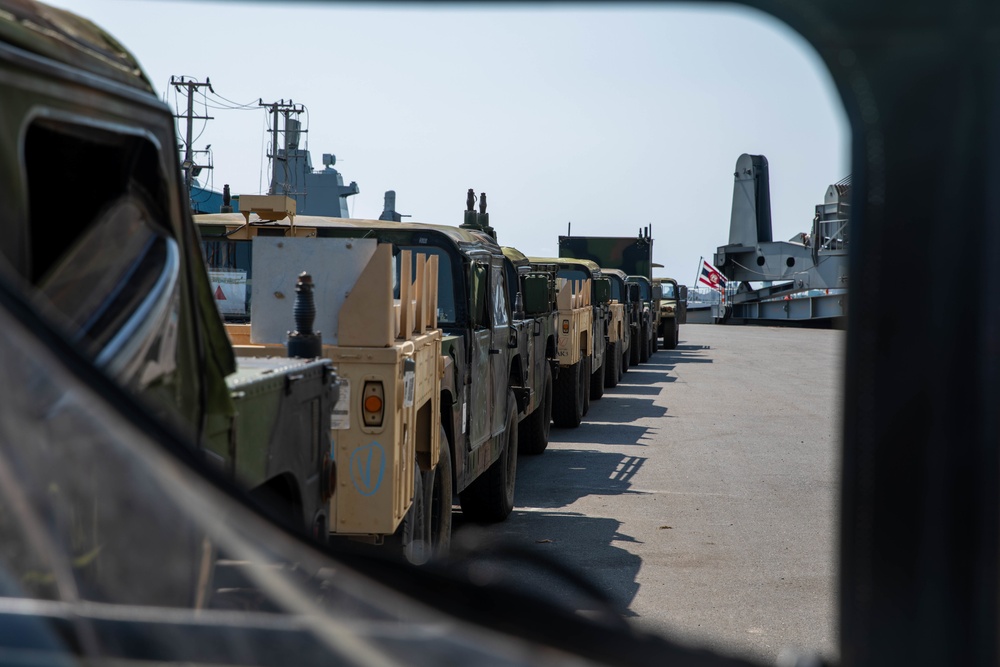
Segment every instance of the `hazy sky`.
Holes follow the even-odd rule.
[[[766,154],[770,164],[774,238],[781,241],[807,229],[828,185],[848,175],[849,133],[844,109],[825,69],[807,42],[771,16],[739,7],[707,9],[692,5],[619,8],[586,7],[326,6],[316,3],[162,2],[127,0],[49,0],[95,21],[132,50],[170,107],[184,102],[168,84],[172,74],[211,80],[217,94],[241,104],[292,99],[308,107],[308,143],[314,166],[322,168],[322,153],[335,153],[345,182],[357,181],[362,192],[351,199],[354,217],[378,217],[386,189],[397,191],[397,210],[423,222],[460,225],[467,188],[485,191],[499,240],[530,255],[554,255],[570,220],[574,234],[631,236],[647,223],[653,226],[655,260],[666,267],[655,272],[693,284],[698,260],[727,242],[735,161],[742,152]],[[195,123],[196,148],[213,147],[215,190],[229,182],[234,193],[259,193],[267,187],[264,110],[207,109],[215,120]]]

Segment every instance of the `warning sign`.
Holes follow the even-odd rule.
[[[225,315],[248,316],[247,293],[247,280],[245,271],[233,270],[231,271],[209,271],[209,276],[216,304],[221,314]]]

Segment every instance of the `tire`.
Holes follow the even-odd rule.
[[[610,388],[617,386],[621,373],[621,363],[622,359],[621,346],[621,340],[609,345],[607,351],[607,361],[604,379],[605,387]]]
[[[604,362],[599,369],[591,374],[590,383],[589,396],[590,400],[597,400],[601,399],[604,393],[606,374],[609,358],[606,353]]]
[[[441,426],[440,441],[440,456],[436,467],[429,471],[421,473],[423,490],[425,495],[427,541],[430,551],[430,557],[437,559],[447,557],[450,548],[452,525],[453,485],[452,475],[451,450],[444,428]]]
[[[583,414],[583,402],[580,390],[581,383],[580,379],[582,361],[570,366],[562,367],[556,380],[553,401],[553,420],[555,425],[562,428],[574,428],[580,425]]]
[[[633,332],[629,352],[629,362],[625,370],[627,371],[628,367],[637,366],[640,362],[641,332],[641,328],[636,328]]]
[[[583,408],[581,416],[585,416],[589,412],[590,402],[590,384],[592,361],[592,357],[586,357],[582,360],[580,383],[580,392],[582,395],[582,404]]]
[[[651,347],[651,355],[658,351],[660,347],[660,337],[659,332],[654,329],[654,335],[652,336]]]
[[[679,328],[675,321],[672,326],[665,327],[663,339],[663,345],[665,349],[675,349],[678,341]]]
[[[551,366],[547,361],[545,365],[542,400],[533,413],[519,424],[519,454],[536,455],[543,453],[548,444],[553,413],[553,383]]]
[[[641,330],[640,337],[641,338],[639,348],[639,363],[646,363],[649,359],[649,351],[650,345],[649,326],[643,326]]]
[[[630,346],[628,350],[623,351],[622,357],[621,370],[621,374],[618,381],[620,381],[622,376],[627,373],[630,367],[631,358],[632,354],[632,346],[630,342]],[[629,340],[634,340],[634,339],[634,338]]]
[[[431,552],[428,542],[429,531],[426,519],[425,497],[422,482],[423,476],[419,471],[419,466],[414,459],[414,497],[410,507],[394,534],[386,538],[384,546],[392,555],[415,565],[422,565],[429,560]]]
[[[518,437],[516,399],[512,390],[508,389],[507,400],[506,441],[498,459],[481,475],[460,494],[460,504],[464,515],[475,522],[490,523],[502,521],[511,513],[514,503],[514,490],[517,466]]]

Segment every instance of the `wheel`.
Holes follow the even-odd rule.
[[[553,384],[552,373],[550,363],[545,363],[542,400],[533,413],[519,424],[519,454],[536,455],[543,453],[548,443],[553,411]]]
[[[632,346],[630,342],[630,346],[628,350],[623,350],[622,357],[620,381],[623,375],[628,372],[630,365],[631,358],[632,354]],[[634,337],[630,340],[634,341]]]
[[[492,465],[460,494],[460,503],[463,513],[474,522],[497,522],[506,519],[513,509],[518,443],[516,399],[512,390],[508,389],[507,400],[507,415],[504,445],[499,457]]]
[[[678,341],[679,325],[678,326],[675,320],[672,326],[667,326],[664,331],[663,342],[664,349],[675,349]]]
[[[415,565],[422,565],[429,560],[431,550],[428,543],[429,532],[426,517],[425,498],[422,481],[423,477],[419,470],[419,464],[414,459],[414,496],[410,507],[394,534],[386,538],[384,547],[395,557],[399,557]]]
[[[453,483],[450,445],[443,427],[440,428],[440,456],[436,468],[421,473],[423,489],[428,516],[426,522],[427,536],[430,552],[429,556],[433,558],[442,558],[448,555],[450,548],[452,525]]]
[[[657,330],[662,327],[656,327],[653,334],[651,344],[651,355],[659,350],[660,344],[660,336]]]
[[[584,357],[582,362],[580,382],[580,388],[579,390],[582,395],[581,399],[583,408],[581,416],[585,416],[589,411],[590,403],[590,382],[592,362],[592,357]]]
[[[594,371],[591,375],[589,393],[590,400],[598,400],[602,398],[604,391],[607,367],[608,367],[609,356],[605,354],[604,362],[598,370]]]
[[[649,326],[643,326],[640,334],[639,357],[639,363],[645,363],[649,358]]]
[[[629,354],[629,362],[626,368],[633,366],[637,366],[640,362],[641,332],[640,328],[636,327],[632,332]]]
[[[605,387],[612,388],[617,385],[621,374],[621,340],[608,345],[607,356],[607,366],[604,377],[604,381]]]
[[[583,402],[580,390],[581,384],[580,380],[582,361],[570,366],[562,367],[556,380],[553,398],[553,421],[556,426],[564,428],[575,428],[581,423],[583,412]]]

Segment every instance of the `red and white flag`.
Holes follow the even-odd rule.
[[[727,280],[717,268],[705,260],[702,260],[702,264],[699,277],[699,283],[704,284],[713,289],[724,292]]]

